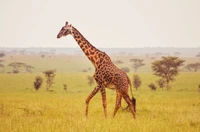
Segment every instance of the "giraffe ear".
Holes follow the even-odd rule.
[[[72,29],[72,25],[70,23],[68,26],[71,31]]]

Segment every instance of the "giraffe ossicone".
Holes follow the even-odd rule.
[[[86,118],[88,115],[88,106],[91,99],[95,96],[97,92],[101,92],[104,111],[104,114],[106,118],[107,116],[107,111],[106,96],[106,92],[105,88],[116,89],[116,101],[115,108],[113,113],[113,117],[114,117],[116,113],[121,106],[121,101],[123,97],[129,106],[133,116],[135,118],[136,111],[135,106],[136,108],[136,101],[132,93],[132,87],[131,82],[129,78],[125,72],[115,66],[112,62],[110,58],[106,53],[101,51],[92,45],[77,29],[67,22],[66,21],[65,26],[62,27],[57,36],[57,38],[60,38],[68,35],[72,35],[82,50],[88,58],[91,61],[95,68],[94,78],[95,78],[97,85],[86,99],[86,108],[85,112]],[[130,85],[131,96],[132,94],[132,101],[128,94],[128,89]]]

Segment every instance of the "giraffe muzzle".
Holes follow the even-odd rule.
[[[60,33],[59,35],[58,33],[57,38],[61,38]]]

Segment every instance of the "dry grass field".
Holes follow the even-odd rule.
[[[115,91],[107,90],[108,117],[106,120],[104,117],[100,93],[94,97],[89,106],[89,116],[87,120],[84,115],[85,109],[85,100],[96,84],[90,87],[87,83],[87,77],[91,73],[85,73],[57,74],[51,92],[46,92],[44,83],[38,91],[34,90],[33,85],[34,77],[39,74],[33,73],[35,74],[0,74],[0,131],[8,132],[12,131],[13,132],[18,131],[22,132],[33,131],[59,131],[70,131],[75,132],[79,131],[83,132],[94,131],[148,131],[148,132],[152,131],[181,131],[192,132],[190,131],[198,132],[200,127],[200,93],[198,89],[200,74],[196,73],[181,73],[176,82],[172,83],[172,89],[169,91],[159,89],[156,91],[152,91],[147,87],[148,83],[152,82],[157,78],[149,73],[140,73],[143,83],[138,91],[134,90],[134,94],[137,99],[137,118],[133,120],[131,113],[123,108],[127,107],[124,100],[122,103],[122,107],[118,112],[115,118],[112,117],[112,113],[114,109],[115,101]],[[68,92],[64,92],[62,84],[65,83],[68,85]],[[133,75],[129,74],[130,78]]]
[[[85,56],[58,55],[49,57],[42,58],[38,55],[18,55],[11,57],[7,56],[2,59],[6,60],[2,63],[6,66],[0,74],[0,131],[7,132],[45,132],[61,132],[65,131],[70,132],[111,132],[115,131],[122,132],[126,131],[127,132],[154,132],[158,131],[167,132],[200,132],[200,92],[198,86],[200,83],[200,72],[181,72],[176,78],[175,82],[170,83],[171,87],[170,91],[158,89],[152,92],[148,86],[151,82],[155,83],[158,78],[151,73],[151,65],[152,59],[146,58],[144,56],[139,58],[144,59],[145,66],[139,69],[137,73],[140,77],[142,81],[141,87],[137,90],[133,89],[133,93],[137,100],[137,114],[136,119],[133,119],[131,113],[124,108],[127,106],[124,100],[122,102],[122,108],[120,108],[114,119],[112,116],[115,104],[115,91],[107,89],[107,103],[108,117],[106,120],[104,117],[101,99],[101,94],[97,94],[91,101],[89,108],[89,115],[87,119],[85,117],[85,100],[96,85],[89,86],[87,76],[92,76],[94,71],[92,66]],[[34,66],[33,73],[28,73],[24,71],[18,74],[8,74],[7,72],[13,70],[5,65],[14,61],[23,62]],[[50,89],[50,91],[46,91],[45,87],[46,87],[43,71],[50,69],[56,69],[56,74],[53,86]],[[117,65],[120,67],[127,67],[131,68],[131,64],[129,61],[132,56],[113,56],[112,60],[124,60],[123,64]],[[44,78],[44,82],[39,90],[35,91],[33,83],[38,75]],[[189,63],[199,61],[197,58],[184,58],[188,64]],[[128,74],[131,79],[133,78],[133,71],[132,69]],[[63,88],[63,84],[67,84],[67,93]],[[85,68],[89,72],[82,72]]]

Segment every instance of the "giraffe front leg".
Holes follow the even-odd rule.
[[[105,88],[101,88],[102,102],[103,102],[104,114],[107,119],[107,109],[106,106],[107,108],[106,97],[106,92]]]
[[[113,114],[113,118],[114,117],[116,113],[121,106],[121,101],[122,97],[119,91],[117,91],[116,100],[115,109]]]
[[[87,96],[86,103],[86,109],[85,114],[87,118],[88,115],[88,108],[90,100],[93,98],[100,89],[100,87],[98,86],[94,88],[94,89],[88,97]]]

